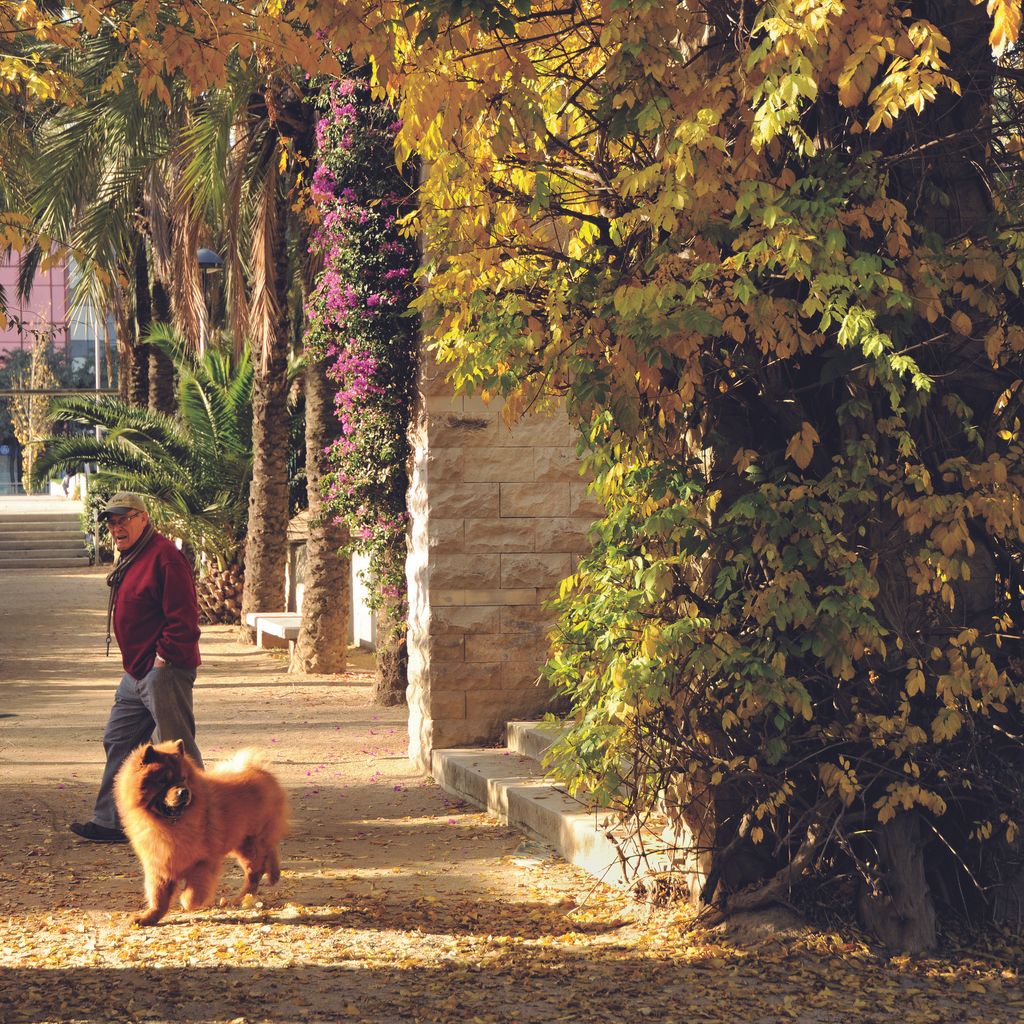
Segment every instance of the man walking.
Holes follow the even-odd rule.
[[[106,763],[91,822],[70,824],[72,833],[93,842],[126,842],[113,799],[113,781],[126,756],[143,742],[182,739],[186,753],[203,765],[195,740],[192,689],[200,661],[198,611],[194,579],[187,560],[172,542],[154,530],[143,497],[123,491],[112,496],[98,518],[105,523],[121,556],[106,580],[110,588],[106,642],[109,655],[111,624],[121,652],[124,671],[103,737]]]

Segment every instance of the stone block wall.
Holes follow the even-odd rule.
[[[427,771],[431,749],[486,743],[502,739],[505,721],[543,713],[550,698],[538,675],[546,656],[551,615],[540,608],[587,548],[586,532],[599,511],[580,477],[574,434],[564,413],[528,416],[510,429],[502,423],[500,403],[454,396],[441,371],[426,354],[421,361],[417,415],[412,431],[413,453],[409,498],[411,543],[407,569],[410,602],[408,703],[411,760]]]

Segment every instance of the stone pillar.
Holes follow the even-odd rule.
[[[480,398],[454,398],[441,370],[427,353],[423,355],[419,372],[418,406],[412,429],[413,460],[409,499],[411,542],[407,570],[410,612],[408,642],[410,759],[423,771],[429,770],[431,749],[490,743],[503,737],[505,721],[542,714],[550,697],[538,674],[547,656],[547,633],[552,617],[540,607],[575,566],[576,558],[587,549],[586,532],[598,511],[579,472],[574,433],[564,413],[528,416],[510,429],[501,421],[500,402],[486,403]]]

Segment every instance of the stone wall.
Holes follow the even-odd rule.
[[[579,473],[574,434],[564,413],[527,416],[510,430],[501,420],[500,403],[474,398],[456,398],[433,360],[426,356],[421,361],[417,415],[412,429],[413,457],[409,495],[411,547],[407,568],[410,605],[409,640],[409,709],[410,757],[421,769],[428,770],[431,749],[487,743],[502,739],[505,721],[536,715],[544,711],[550,697],[539,678],[551,615],[540,608],[586,549],[586,532],[598,511]]]

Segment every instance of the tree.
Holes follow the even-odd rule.
[[[254,460],[245,554],[246,583],[243,595],[243,623],[248,612],[279,611],[283,608],[288,514],[286,383],[284,371],[290,343],[285,295],[288,276],[287,251],[282,236],[286,225],[287,194],[282,190],[274,164],[265,165],[258,226],[253,239],[253,260],[256,265],[257,293],[253,300],[259,321],[255,335],[258,352],[253,400],[253,428]]]
[[[29,249],[40,241],[25,215],[26,193],[32,180],[29,171],[35,130],[44,111],[55,104],[67,102],[74,94],[75,82],[51,55],[39,52],[40,44],[66,44],[72,37],[59,16],[63,6],[46,0],[32,6],[5,1],[0,3],[0,124],[3,130],[4,145],[0,149],[0,234],[4,247],[19,251]],[[8,298],[0,288],[0,310],[6,311]]]
[[[432,168],[418,207],[428,256],[423,303],[433,341],[461,384],[508,396],[509,415],[552,392],[566,396],[609,513],[596,532],[597,552],[564,587],[562,632],[549,673],[577,707],[577,726],[564,747],[569,781],[625,794],[626,807],[642,815],[661,794],[701,855],[701,898],[724,908],[755,905],[818,880],[844,882],[868,923],[892,945],[922,949],[935,941],[934,917],[973,905],[997,914],[1002,895],[1020,888],[1022,670],[1011,639],[1021,634],[1020,389],[1019,79],[1017,3],[940,0],[925,5],[777,3],[509,4],[485,1],[365,5],[339,2],[296,5],[206,4],[202,26],[159,4],[132,7],[141,96],[168,96],[167,68],[181,69],[199,92],[224,82],[228,46],[307,68],[321,57],[309,39],[374,59],[379,80],[403,95],[399,154],[421,152]]]
[[[328,378],[326,360],[310,354],[306,358],[305,387],[306,461],[309,531],[306,546],[305,584],[302,622],[291,663],[292,670],[310,673],[334,673],[343,671],[346,664],[352,606],[351,561],[342,551],[348,539],[347,532],[324,505],[323,484],[328,472],[328,450],[338,434],[338,422],[334,407],[334,390]]]
[[[287,155],[309,153],[313,122],[300,89],[285,76],[269,80],[261,91],[249,95],[236,129],[243,144],[234,158],[235,176],[244,172],[255,203],[249,232],[251,289],[246,309],[250,334],[256,352],[253,409],[254,461],[246,543],[246,580],[243,598],[243,617],[255,611],[277,611],[283,609],[288,509],[287,443],[287,381],[284,370],[293,340],[292,308],[289,303],[296,264],[294,250],[297,234],[291,221],[295,164]]]
[[[515,5],[423,5],[428,17],[401,77],[404,152],[419,148],[432,168],[419,200],[428,262],[422,304],[435,342],[463,385],[508,395],[510,414],[546,395],[563,394],[580,427],[607,516],[597,525],[595,551],[561,589],[562,621],[548,675],[575,707],[575,725],[561,749],[564,777],[619,801],[640,820],[663,800],[704,879],[694,897],[723,909],[754,906],[838,880],[873,931],[895,948],[924,949],[936,942],[936,915],[998,910],[1002,895],[1021,887],[1019,831],[1024,813],[1021,664],[1011,641],[1021,624],[1023,451],[1020,434],[1022,244],[1014,120],[1019,72],[990,58],[1016,39],[1017,5],[953,0],[912,8],[886,3],[837,8],[787,0],[773,4]]]
[[[48,408],[49,402],[46,395],[32,393],[57,388],[58,382],[51,365],[52,351],[52,337],[45,333],[37,333],[34,338],[27,368],[12,380],[14,388],[23,393],[14,395],[11,401],[11,416],[13,423],[13,431],[22,449],[22,463],[23,481],[32,482],[34,468],[37,464],[43,443],[51,428],[53,421]]]
[[[32,477],[37,484],[62,471],[75,472],[84,462],[95,462],[99,468],[97,483],[102,488],[133,491],[147,495],[154,520],[173,536],[181,538],[197,561],[202,609],[214,621],[239,621],[241,592],[233,585],[238,578],[252,463],[251,407],[254,374],[247,350],[236,356],[212,346],[198,359],[167,326],[157,326],[145,341],[163,352],[173,366],[178,383],[176,416],[172,417],[110,396],[66,395],[52,401],[49,414],[55,421],[102,428],[101,439],[91,433],[50,438],[36,461]]]
[[[368,552],[373,607],[378,611],[377,669],[374,700],[387,705],[404,702],[407,683],[405,561],[406,557],[408,433],[415,375],[417,321],[408,314],[418,256],[414,242],[401,234],[399,223],[411,211],[415,168],[408,165],[404,177],[395,166],[393,153],[396,113],[390,104],[372,99],[368,81],[356,74],[326,86],[321,95],[322,116],[317,125],[317,161],[310,192],[320,220],[311,246],[323,265],[308,305],[307,349],[325,362],[334,387],[335,438],[326,453],[325,509],[348,525],[351,549]]]
[[[77,85],[79,102],[52,106],[40,120],[27,176],[33,185],[25,206],[37,231],[58,241],[62,253],[75,257],[82,269],[77,290],[87,286],[98,309],[114,309],[121,350],[122,394],[140,404],[169,414],[174,409],[174,384],[170,362],[160,348],[148,349],[142,340],[154,321],[189,323],[183,313],[200,284],[193,236],[198,218],[180,193],[177,150],[190,103],[180,82],[173,90],[171,109],[140,96],[136,80],[125,72],[123,46],[113,33],[88,38],[64,56],[62,64]],[[172,291],[180,314],[172,312]]]

